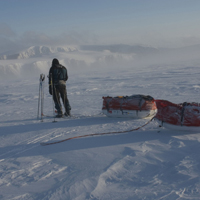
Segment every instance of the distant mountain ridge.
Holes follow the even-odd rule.
[[[134,45],[118,44],[115,44],[111,45],[83,45],[79,48],[81,48],[81,50],[96,51],[103,51],[107,50],[113,53],[117,53],[130,54],[134,53],[135,54],[139,54],[154,53],[158,52],[158,49],[153,47],[144,46],[138,45]]]
[[[47,55],[55,53],[64,52],[72,52],[78,50],[74,47],[58,47],[40,46],[31,46],[29,48],[19,52],[19,53],[10,54],[6,55],[7,54],[0,56],[0,60],[5,60],[22,59],[34,57],[41,57],[43,55]]]
[[[148,55],[153,55],[160,54],[171,53],[172,55],[178,52],[181,53],[190,53],[193,51],[199,53],[200,51],[200,44],[196,45],[188,46],[177,48],[158,48],[146,46],[138,45],[117,44],[113,44],[109,45],[82,45],[78,47],[74,46],[59,47],[43,46],[32,46],[23,50],[7,52],[3,53],[0,54],[0,60],[11,60],[20,59],[35,58],[58,53],[66,53],[78,51],[82,51],[82,54],[85,51],[101,52],[108,51],[112,54],[113,53],[128,55],[129,54],[139,55],[143,56]]]
[[[41,46],[32,46],[24,50],[14,53],[6,53],[0,54],[0,60],[5,60],[24,59],[34,57],[40,57],[43,55],[49,55],[55,53],[65,53],[77,51],[79,50],[75,47],[59,47]],[[85,51],[97,51],[101,52],[107,50],[113,53],[132,54],[132,53],[137,54],[155,53],[159,50],[153,47],[146,47],[138,45],[131,45],[117,44],[115,45],[84,45],[80,46],[80,50]]]

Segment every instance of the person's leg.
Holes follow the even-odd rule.
[[[53,93],[53,97],[55,105],[55,107],[57,111],[58,114],[57,117],[61,117],[62,115],[62,107],[60,101],[60,92],[58,87],[56,86],[55,85]]]
[[[70,107],[69,101],[67,97],[67,94],[66,87],[67,86],[63,85],[61,86],[60,87],[60,92],[64,107],[65,107],[65,114],[66,116],[70,115],[71,105]]]

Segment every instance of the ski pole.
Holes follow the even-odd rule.
[[[53,77],[52,79],[52,73],[50,73],[50,82],[52,94],[52,99],[53,111],[54,121],[52,122],[56,122],[55,118],[54,105],[54,99],[53,86],[53,79],[52,81]]]
[[[43,74],[41,74],[41,120],[43,123],[43,111],[44,97],[44,84],[43,84],[45,79],[45,75]]]
[[[37,119],[39,119],[40,103],[40,101],[41,95],[40,97],[41,91],[41,75],[40,73],[39,86],[39,90],[38,103],[38,108]]]

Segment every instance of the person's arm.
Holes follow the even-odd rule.
[[[53,72],[52,68],[52,66],[49,71],[49,76],[48,74],[49,82],[50,85],[51,81],[52,70]]]
[[[52,68],[52,66],[49,71],[49,77],[48,75],[49,81],[49,94],[52,95],[52,84],[51,86],[52,82],[51,84],[52,79],[51,81],[52,77],[52,70],[53,72]]]
[[[68,73],[66,68],[66,82],[68,79]]]

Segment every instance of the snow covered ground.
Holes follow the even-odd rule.
[[[77,200],[131,200],[144,199],[151,200],[160,199],[164,200],[179,199],[200,199],[200,158],[199,154],[200,144],[200,132],[185,132],[168,130],[163,128],[158,128],[158,124],[154,121],[137,131],[119,134],[89,137],[71,140],[58,144],[41,147],[40,142],[51,142],[75,136],[96,133],[128,130],[139,127],[148,121],[148,119],[136,120],[131,119],[109,118],[101,114],[102,96],[108,96],[140,94],[150,95],[156,99],[165,99],[175,103],[190,102],[199,102],[200,90],[200,59],[196,56],[188,58],[174,55],[173,59],[168,57],[157,60],[153,57],[142,57],[135,59],[135,55],[119,54],[108,52],[76,52],[58,53],[37,58],[29,58],[17,60],[5,60],[1,62],[1,74],[5,73],[0,82],[0,193],[0,199],[5,200],[64,200],[68,199]],[[47,75],[50,63],[55,56],[68,67],[69,79],[67,83],[68,95],[74,117],[65,119],[57,119],[57,123],[52,123],[53,118],[45,117],[43,122],[37,119],[38,94],[39,90],[39,75],[42,71]],[[45,85],[45,97],[44,114],[53,116],[52,98],[48,93],[47,79]],[[2,70],[20,62],[21,69],[27,67],[26,76],[22,76],[22,71],[9,71]],[[15,75],[21,78],[14,80]],[[31,70],[36,65],[37,70]]]

